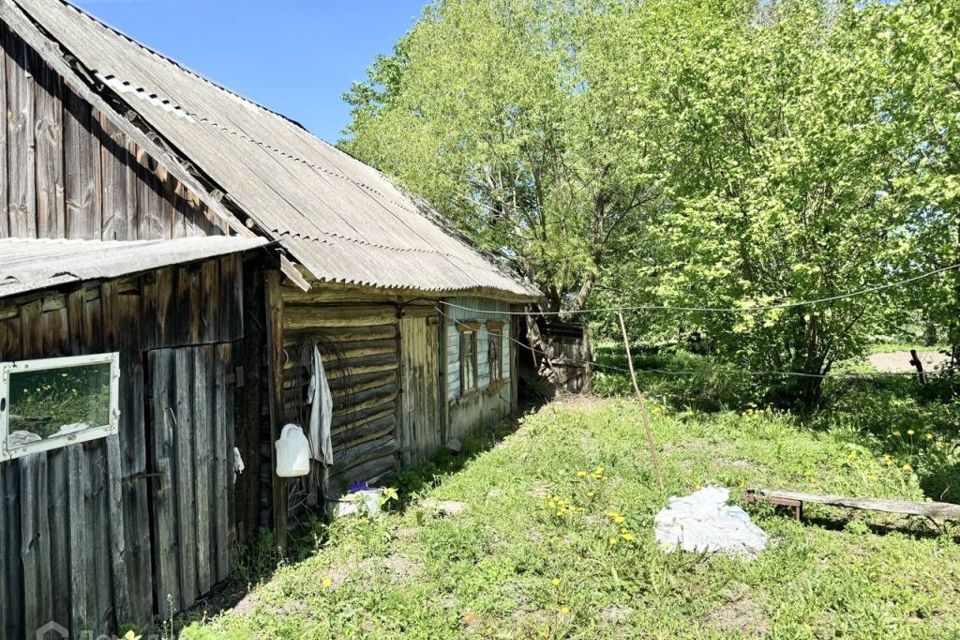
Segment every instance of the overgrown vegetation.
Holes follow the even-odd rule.
[[[753,518],[774,540],[770,548],[754,560],[662,553],[652,537],[652,518],[665,502],[653,479],[636,404],[626,399],[579,399],[571,404],[555,403],[522,420],[519,429],[492,450],[470,443],[477,455],[428,467],[420,482],[407,476],[407,506],[374,519],[342,519],[324,530],[314,554],[280,567],[272,580],[256,589],[241,608],[184,631],[185,639],[325,637],[334,638],[728,638],[749,637],[950,638],[960,634],[960,539],[951,525],[940,531],[925,521],[819,508],[808,509],[806,522],[798,523],[764,506],[752,509]],[[880,497],[920,499],[932,469],[925,434],[940,427],[908,405],[899,414],[900,439],[895,442],[882,434],[863,436],[858,412],[837,407],[850,421],[812,429],[794,415],[770,409],[704,412],[663,403],[651,405],[652,421],[670,494],[686,494],[709,482],[739,490],[754,485]],[[957,461],[956,441],[937,436],[944,459]],[[435,505],[444,501],[463,503],[463,511],[444,515]],[[915,440],[903,429],[913,425]]]
[[[420,193],[483,247],[497,253],[543,290],[550,309],[653,304],[736,309],[822,298],[871,287],[960,262],[960,155],[956,141],[960,103],[960,8],[951,0],[782,0],[435,0],[390,56],[380,58],[346,96],[355,111],[342,146]],[[629,318],[633,335],[699,336],[716,357],[745,368],[822,374],[838,362],[862,354],[876,335],[890,334],[918,312],[926,326],[941,325],[951,346],[960,343],[960,274],[956,272],[867,296],[762,312],[634,314]],[[821,400],[820,377],[810,376],[786,386],[781,393],[812,407]]]

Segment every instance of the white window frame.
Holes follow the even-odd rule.
[[[35,453],[47,451],[79,443],[103,438],[119,432],[119,352],[98,354],[30,360],[0,363],[0,461],[11,460]],[[10,405],[10,385],[11,375],[28,371],[44,371],[93,365],[110,364],[111,368],[110,379],[109,424],[90,428],[82,431],[52,437],[12,448],[8,448]]]

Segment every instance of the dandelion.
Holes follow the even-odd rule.
[[[892,464],[892,459],[890,455],[888,454],[884,454],[882,458],[883,464],[888,465]]]
[[[623,524],[625,521],[625,517],[621,515],[619,515],[612,519],[615,524]]]
[[[633,541],[635,537],[632,533],[628,532],[622,532],[621,534],[621,538],[626,541],[628,542]]]
[[[322,586],[325,588],[331,588],[333,584],[333,582],[332,578],[328,577],[324,577],[322,580]]]
[[[559,586],[561,582],[559,578],[557,577],[556,577],[551,580],[551,584],[555,587]]]
[[[925,439],[929,441],[929,440],[933,440],[934,437],[932,433],[929,433],[925,434]]]
[[[904,463],[901,468],[904,472],[910,472],[912,469],[911,465],[908,463]]]
[[[913,429],[908,429],[907,432],[908,435],[912,436],[915,434],[915,430]]]
[[[587,476],[588,475],[586,471],[581,470],[577,472],[577,477],[578,477],[582,478]]]
[[[615,546],[618,542],[618,540],[614,537],[610,537],[608,541],[610,547],[611,546]]]
[[[570,608],[566,606],[564,606],[560,608],[560,613],[565,615],[570,613]]]
[[[944,448],[943,447],[943,443],[942,441],[938,441],[935,443],[935,447],[938,449]]]
[[[614,520],[620,516],[619,512],[615,511],[610,511],[605,515],[612,520]]]

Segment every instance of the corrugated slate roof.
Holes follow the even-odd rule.
[[[151,50],[61,0],[5,0],[12,1],[103,82],[127,101],[147,122],[223,190],[238,205],[321,281],[436,291],[493,289],[529,297],[540,295],[434,219],[432,215],[378,171],[317,138],[297,124],[227,90]]]
[[[115,241],[0,238],[0,298],[84,281],[109,279],[147,271],[167,266],[242,252],[268,244],[267,239],[233,236],[202,236],[168,240]]]

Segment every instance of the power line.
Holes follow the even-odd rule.
[[[852,292],[815,299],[775,304],[740,307],[695,307],[656,305],[649,305],[626,307],[610,307],[572,311],[538,311],[532,315],[555,316],[564,316],[594,313],[609,313],[647,311],[665,311],[711,313],[740,313],[779,310],[808,306],[852,298],[893,288],[901,287],[914,282],[960,268],[960,264],[953,264],[905,279]],[[470,308],[445,301],[439,302],[450,307],[473,313],[525,316],[531,314],[527,312],[509,311],[496,311]]]
[[[790,371],[763,370],[755,371],[744,370],[736,373],[740,375],[754,377],[765,377],[837,379],[859,379],[863,380],[889,378],[914,377],[916,372],[886,372],[882,371],[851,373],[831,373],[819,374]],[[565,358],[561,364],[574,364],[598,368],[625,374],[629,374],[629,370],[625,367],[583,360]],[[638,374],[649,373],[668,376],[687,376],[704,374],[704,370],[671,370],[655,368],[638,368]],[[508,335],[508,340],[533,353],[548,358],[554,357],[544,351],[536,348]],[[459,326],[469,326],[469,323],[457,319],[443,311],[438,307],[434,307],[439,313]],[[925,372],[928,377],[944,376],[943,372]],[[715,369],[713,373],[722,373]]]

